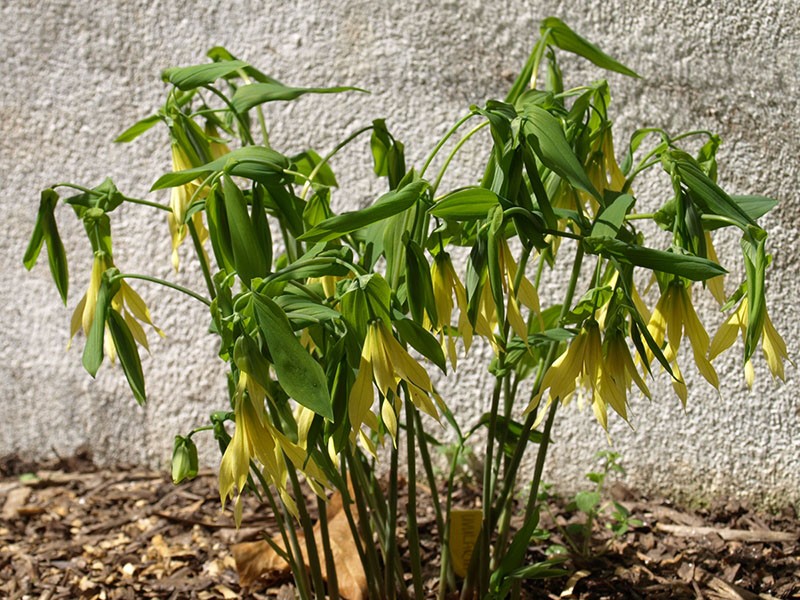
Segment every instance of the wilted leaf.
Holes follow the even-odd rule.
[[[340,596],[347,600],[362,600],[367,597],[367,580],[343,506],[341,493],[336,492],[328,502],[327,508],[328,526],[328,536],[335,565]],[[232,549],[241,586],[247,588],[265,573],[288,573],[290,569],[289,565],[267,541],[235,544]],[[324,556],[321,529],[318,522],[314,528],[314,536],[319,556]],[[304,554],[304,562],[308,563],[305,553],[305,538],[300,532],[297,539]],[[272,541],[278,548],[283,548],[282,536],[275,536]],[[323,559],[321,566],[323,578],[327,579],[326,565]]]

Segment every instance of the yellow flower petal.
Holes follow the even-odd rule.
[[[394,407],[392,405],[387,399],[384,399],[381,407],[381,417],[384,424],[392,439],[395,449],[397,446],[397,418]]]
[[[359,370],[348,400],[348,414],[351,426],[355,430],[359,430],[367,415],[370,411],[374,400],[374,393],[372,385],[372,370],[370,362],[362,355],[360,362]]]
[[[773,376],[785,381],[784,360],[789,360],[786,344],[780,335],[774,327],[769,316],[765,310],[765,316],[762,337],[762,349],[766,358],[768,366]]]
[[[86,303],[86,295],[85,293],[74,310],[71,318],[70,327],[70,337],[67,346],[67,351],[71,346],[72,340],[76,334],[82,327],[82,321]]]
[[[724,287],[724,275],[720,275],[706,280],[706,285],[710,292],[717,302],[721,305],[725,304],[726,298]],[[711,236],[709,231],[705,231],[705,238],[707,254],[707,258],[715,263],[719,264],[719,260],[716,253],[713,245]]]

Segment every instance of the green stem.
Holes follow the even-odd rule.
[[[362,134],[373,129],[372,125],[364,127],[351,134],[337,145],[337,146],[322,158],[318,164],[312,169],[301,191],[300,198],[305,200],[314,179],[324,165],[343,148]]]
[[[489,125],[489,121],[485,121],[476,126],[463,136],[451,151],[438,173],[435,181],[431,188],[431,196],[434,197],[437,190],[446,171],[454,157],[464,144],[475,134],[485,127]]]
[[[172,210],[169,206],[154,202],[142,199],[123,196],[124,201],[154,208],[167,212],[172,212]],[[80,191],[90,195],[100,197],[106,195],[105,193],[90,189],[76,184],[68,183],[56,183],[51,186],[52,188],[61,187],[66,187]]]
[[[460,118],[439,141],[427,158],[420,172],[420,178],[423,178],[425,173],[433,160],[443,146],[462,125],[475,115],[474,113],[470,112],[470,113]]]
[[[445,600],[447,589],[445,582],[449,581],[452,573],[450,566],[450,559],[449,536],[451,521],[452,498],[455,476],[459,458],[464,446],[463,438],[456,447],[451,461],[449,474],[447,484],[447,490],[445,512],[445,523],[444,530],[442,534],[443,541],[441,561],[439,589],[439,600]],[[469,572],[464,583],[464,588],[466,588],[471,576]]]
[[[370,526],[370,515],[362,495],[367,489],[361,485],[357,474],[356,480],[352,487],[354,500],[359,517],[359,523],[357,527],[349,504],[343,503],[351,530],[359,530],[359,541],[364,540],[363,548],[364,558],[361,563],[365,565],[371,597],[376,598],[380,597],[380,568],[378,556],[375,546],[372,542],[372,530]],[[342,468],[344,479],[348,481],[347,476],[346,465],[353,466],[359,459],[351,454],[353,449],[348,448],[345,452]]]
[[[332,550],[328,525],[327,506],[326,501],[318,497],[317,500],[317,505],[319,517],[318,523],[319,523],[321,537],[325,562],[325,572],[327,576],[327,587],[330,600],[339,600],[338,581],[336,566],[333,555]]]
[[[502,506],[512,492],[516,482],[516,476],[527,445],[520,443],[516,448],[505,473],[504,484],[498,500],[498,506]],[[564,320],[570,310],[581,268],[584,254],[582,247],[578,245],[568,286],[562,306],[558,324],[563,326]],[[537,374],[537,379],[532,390],[532,397],[539,393],[539,389],[545,373],[555,360],[559,342],[553,341],[549,347],[547,356]],[[520,440],[528,439],[536,419],[537,411],[533,410],[527,416],[520,434]]]
[[[295,573],[295,584],[297,585],[299,594],[301,598],[311,600],[312,597],[310,592],[311,584],[308,578],[308,573],[305,567],[302,551],[299,544],[299,540],[293,524],[287,527],[287,531],[292,555],[298,563],[297,570]],[[292,517],[287,508],[285,503],[281,502],[281,506],[284,518],[287,522],[291,523]]]
[[[125,273],[123,274],[118,274],[112,278],[112,282],[121,279],[137,279],[150,282],[170,288],[183,293],[201,302],[207,306],[211,307],[211,301],[197,293],[184,287],[159,278],[137,274]]]
[[[301,597],[309,598],[307,575],[303,561],[302,554],[295,554],[300,548],[296,543],[293,547],[290,537],[289,530],[294,534],[294,527],[291,521],[289,527],[287,527],[268,484],[258,469],[254,469],[263,489],[273,515],[278,523],[279,529],[290,568],[294,576],[298,589],[301,593]]]
[[[239,130],[242,141],[245,145],[254,145],[255,142],[249,129],[241,114],[237,111],[230,100],[220,91],[210,85],[204,85],[203,87],[219,97],[226,105],[237,120],[239,124]]]
[[[385,533],[385,553],[387,565],[392,565],[399,557],[397,547],[397,513],[398,491],[398,449],[394,444],[391,449],[388,500],[388,507]],[[388,567],[385,571],[385,597],[389,600],[396,598],[396,585],[394,569]],[[398,583],[402,585],[402,578]]]
[[[287,465],[287,470],[294,494],[300,522],[305,538],[308,564],[310,569],[314,588],[317,598],[325,598],[325,586],[322,574],[321,565],[314,535],[313,526],[306,505],[306,501],[294,467],[291,463]]]
[[[203,275],[212,302],[216,296],[216,292],[204,250],[195,226],[193,221],[191,218],[187,223],[187,224],[193,244]]]
[[[415,418],[416,410],[409,397],[408,391],[404,383],[405,406],[407,429],[406,445],[407,449],[407,469],[408,491],[407,520],[407,532],[413,584],[416,597],[423,596],[422,564],[420,552],[420,538],[417,519],[417,503],[415,435]]]
[[[480,537],[480,568],[478,580],[479,597],[483,597],[488,589],[488,583],[491,560],[490,533],[493,527],[492,522],[492,514],[494,495],[492,472],[498,410],[503,381],[504,377],[496,377],[492,396],[484,462],[482,509],[483,513],[482,526]],[[504,367],[504,360],[505,354],[501,354],[498,358],[498,370],[502,371]],[[477,545],[475,551],[479,551]]]

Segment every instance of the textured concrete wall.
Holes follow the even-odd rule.
[[[781,206],[766,219],[774,261],[769,288],[770,311],[793,356],[798,356],[800,279],[796,271],[800,195],[798,191],[800,23],[796,3],[777,0],[706,2],[686,0],[602,1],[406,2],[321,1],[196,3],[134,0],[93,2],[11,0],[0,7],[0,50],[5,76],[0,92],[0,172],[3,184],[0,253],[2,324],[0,454],[15,450],[33,457],[65,452],[89,442],[101,460],[166,464],[173,434],[202,421],[208,412],[223,405],[223,368],[215,356],[215,341],[205,333],[206,311],[146,285],[138,286],[169,338],[153,344],[153,356],[144,358],[151,402],[142,410],[132,401],[120,370],[104,369],[95,382],[80,368],[80,348],[66,352],[69,314],[86,286],[89,258],[79,226],[64,209],[60,217],[73,272],[69,309],[59,305],[45,262],[27,275],[20,265],[41,187],[66,180],[94,185],[109,174],[129,195],[144,195],[153,179],[170,165],[164,137],[149,134],[130,147],[111,144],[117,133],[161,104],[164,89],[158,79],[163,67],[203,62],[205,49],[219,43],[285,82],[300,85],[352,84],[373,90],[372,96],[307,98],[269,113],[275,147],[289,151],[311,144],[324,152],[354,128],[385,116],[416,165],[467,105],[502,96],[533,43],[539,18],[554,14],[644,76],[641,81],[610,75],[619,140],[641,125],[660,125],[671,131],[708,127],[723,136],[720,181],[733,192],[766,194],[781,199]],[[754,390],[746,389],[733,351],[717,363],[722,380],[721,397],[699,382],[691,385],[689,406],[684,412],[663,376],[653,385],[654,401],[634,400],[632,428],[616,420],[610,437],[629,465],[629,480],[645,490],[704,498],[729,494],[775,502],[800,499],[800,396],[796,369],[789,368],[786,386],[774,385],[759,358]],[[172,278],[166,222],[132,206],[114,215],[117,263],[125,269]],[[591,415],[569,406],[556,424],[550,480],[570,488],[580,481],[596,451],[609,443]],[[450,399],[466,423],[486,409],[490,383],[482,365],[473,361],[454,378]],[[335,198],[338,207],[365,205],[376,191],[362,152],[335,161],[346,194]],[[582,61],[564,61],[575,82],[602,75]],[[477,160],[466,153],[466,164],[453,182],[474,180]],[[199,273],[187,268],[175,280],[200,288]],[[721,319],[708,302],[701,317],[713,331]],[[641,207],[656,207],[662,196],[639,189]],[[735,238],[721,240],[721,250],[737,253]]]

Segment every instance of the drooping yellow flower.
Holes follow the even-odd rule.
[[[396,414],[399,409],[399,389],[401,382],[405,382],[412,401],[417,408],[438,420],[439,416],[435,402],[441,403],[441,399],[435,391],[425,369],[405,350],[381,321],[377,320],[369,324],[360,361],[359,371],[349,396],[348,411],[350,421],[354,434],[358,434],[367,449],[374,452],[374,446],[366,441],[361,427],[364,423],[375,432],[378,428],[377,418],[371,411],[374,398],[372,383],[373,379],[383,398],[381,412],[385,425],[394,439],[396,435]],[[390,401],[387,407],[386,399]]]
[[[772,376],[785,381],[784,361],[790,361],[785,342],[774,327],[765,308],[762,330],[760,334],[762,349]],[[747,333],[748,313],[748,304],[746,295],[737,308],[720,327],[711,342],[709,354],[710,361],[732,346],[739,331],[744,340]],[[751,360],[749,358],[745,364],[745,378],[748,385],[751,388],[754,380],[754,371]]]
[[[606,334],[603,344],[603,366],[600,379],[599,390],[602,405],[610,405],[623,419],[628,420],[627,409],[627,394],[634,382],[644,396],[650,398],[649,389],[637,370],[624,336],[621,331],[615,329]]]
[[[518,265],[512,255],[506,240],[501,238],[500,245],[501,270],[503,274],[503,284],[507,297],[506,315],[512,330],[527,344],[528,332],[528,327],[520,312],[520,304],[528,308],[531,313],[537,316],[542,326],[540,305],[537,290],[524,274],[519,278],[519,286],[515,289],[514,287],[518,271]]]
[[[724,275],[718,275],[707,280],[706,285],[709,290],[716,301],[721,305],[725,304],[726,298],[724,288]],[[705,238],[707,258],[715,263],[719,264],[719,260],[714,247],[710,233],[707,230],[704,234]]]
[[[177,271],[179,267],[178,249],[187,235],[185,223],[186,213],[191,201],[201,182],[196,180],[186,184],[171,188],[170,207],[172,212],[168,214],[168,223],[172,240],[172,261],[173,267]],[[180,171],[190,169],[192,165],[185,152],[178,144],[173,142],[171,146],[173,171]],[[208,238],[208,232],[202,220],[201,212],[197,212],[192,216],[192,220],[202,245]]]
[[[122,315],[135,341],[145,349],[149,350],[148,340],[144,330],[140,323],[148,325],[154,329],[160,337],[164,337],[164,332],[153,323],[149,310],[144,301],[125,281],[121,281],[119,289],[111,300],[111,307]],[[101,285],[103,273],[114,266],[113,260],[106,253],[98,252],[94,257],[88,290],[76,306],[71,318],[69,348],[75,335],[79,330],[83,330],[84,335],[88,335],[95,317],[98,293]],[[113,361],[116,357],[116,351],[112,341],[109,329],[106,327],[104,338],[104,352]]]
[[[566,350],[553,363],[544,375],[539,391],[525,410],[525,415],[538,407],[543,396],[547,392],[547,408],[555,401],[559,401],[563,404],[568,404],[576,390],[581,389],[587,391],[594,414],[603,427],[607,428],[607,410],[600,390],[603,373],[603,362],[601,341],[598,323],[592,319],[585,322],[580,332],[570,343]],[[535,425],[539,425],[546,415],[547,410],[539,410]]]
[[[585,165],[587,176],[597,191],[602,195],[605,190],[618,192],[622,190],[625,182],[625,178],[615,158],[611,127],[607,126],[602,130],[592,144],[593,148],[588,157]],[[580,191],[580,197],[592,207],[593,211],[597,211],[598,207],[596,199],[586,192]]]
[[[674,373],[673,388],[685,406],[687,398],[687,391],[677,360],[678,352],[684,333],[689,340],[695,362],[701,375],[715,388],[719,389],[719,379],[715,370],[706,356],[709,348],[709,337],[698,317],[691,301],[690,289],[685,286],[681,280],[674,279],[667,286],[657,304],[648,324],[648,329],[656,344],[663,346],[667,342],[664,354]],[[648,352],[648,360],[652,361],[652,353]]]
[[[296,504],[288,493],[286,486],[287,467],[286,458],[304,475],[311,488],[321,497],[325,494],[321,486],[326,480],[320,468],[310,459],[304,446],[291,441],[271,423],[264,407],[265,391],[245,372],[241,370],[234,399],[234,411],[235,427],[234,434],[221,460],[219,474],[219,492],[223,507],[228,499],[233,498],[235,502],[234,515],[238,527],[241,520],[241,494],[246,485],[252,461],[256,461],[262,466],[264,479],[275,486],[292,514],[297,514]]]
[[[547,406],[557,400],[566,405],[575,393],[579,391],[579,403],[585,398],[589,401],[595,416],[604,429],[608,429],[608,405],[627,421],[627,394],[633,381],[646,397],[650,396],[649,390],[636,369],[624,336],[617,330],[611,331],[601,343],[600,324],[594,319],[589,319],[584,324],[580,332],[571,342],[566,350],[554,362],[544,375],[539,391],[525,410],[526,414],[537,408],[547,391]],[[536,427],[543,420],[548,410],[541,410],[537,416]]]
[[[443,348],[446,352],[453,367],[456,368],[457,358],[455,342],[451,333],[451,325],[454,306],[458,307],[459,312],[457,329],[464,342],[465,351],[468,352],[471,345],[474,330],[468,318],[468,306],[465,289],[454,269],[449,254],[443,251],[435,256],[431,270],[432,285],[438,321],[436,324],[427,324],[434,332],[438,333]],[[484,317],[479,315],[479,320],[484,321]]]

